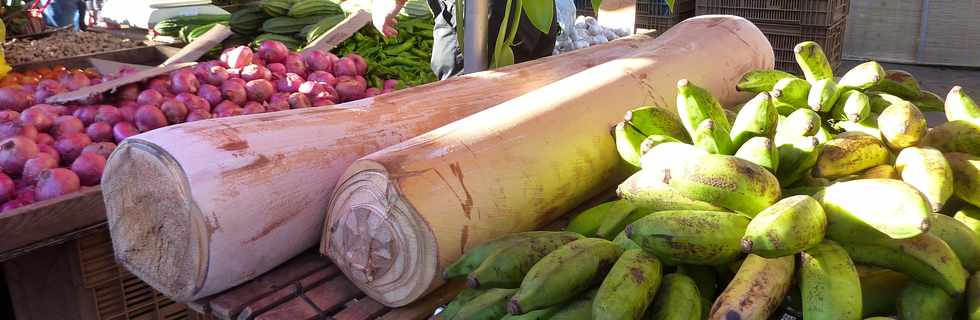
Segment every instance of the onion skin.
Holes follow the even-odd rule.
[[[82,152],[85,147],[92,143],[91,139],[88,135],[81,133],[71,133],[60,138],[55,142],[54,147],[60,155],[61,164],[68,165],[76,159]]]
[[[192,71],[185,69],[174,71],[171,75],[171,92],[176,93],[196,93],[199,87],[200,83],[199,81]]]
[[[159,91],[152,89],[146,89],[141,92],[136,100],[137,104],[142,105],[158,105],[163,102],[163,95]]]
[[[128,137],[136,135],[140,133],[136,126],[129,122],[119,122],[113,126],[113,135],[115,140],[117,144],[121,142]]]
[[[101,155],[94,153],[82,153],[72,164],[70,168],[79,178],[80,184],[83,186],[94,186],[100,183],[102,174],[104,170],[106,159]]]
[[[230,68],[241,68],[249,64],[252,64],[254,55],[251,49],[246,46],[240,46],[228,49],[223,52],[219,60],[224,63],[225,67]]]
[[[160,109],[155,106],[150,105],[140,106],[135,115],[136,125],[140,132],[144,132],[159,128],[167,125],[167,119]]]
[[[102,105],[97,107],[96,113],[94,119],[95,122],[104,122],[112,125],[118,122],[123,120],[123,116],[119,109],[113,106],[109,105]]]
[[[161,106],[161,111],[165,116],[167,123],[172,124],[183,123],[188,114],[189,110],[186,105],[182,102],[177,99],[165,101]]]
[[[266,62],[264,63],[281,63],[286,59],[289,53],[289,49],[281,42],[272,40],[266,40],[261,43],[258,49],[257,56]]]
[[[242,108],[244,114],[255,114],[264,113],[266,112],[266,108],[260,103],[252,101],[246,103],[244,107]]]
[[[24,124],[19,121],[8,121],[0,123],[0,140],[6,139],[17,136],[22,136],[33,140],[38,136],[38,131],[33,125],[29,124]]]
[[[213,65],[209,67],[207,76],[205,78],[206,83],[214,86],[218,86],[225,81],[230,78],[228,71],[223,67],[219,65]]]
[[[53,142],[51,145],[45,144],[38,144],[39,154],[42,153],[47,154],[51,156],[60,163],[61,156],[60,155],[58,151],[53,147]]]
[[[254,64],[250,64],[242,69],[241,74],[241,78],[246,81],[250,81],[254,80],[263,79],[269,81],[272,79],[272,74],[270,70],[263,66]]]
[[[212,114],[209,112],[202,110],[192,110],[188,115],[185,120],[185,122],[191,122],[208,119],[212,118]]]
[[[39,175],[37,187],[35,193],[37,200],[42,201],[79,191],[81,186],[79,177],[71,170],[63,168],[54,168],[56,169],[45,170]]]
[[[307,80],[311,81],[320,82],[333,86],[337,84],[338,80],[334,75],[328,72],[322,71],[316,71],[311,73],[310,73]]]
[[[302,93],[297,92],[289,95],[289,105],[291,109],[308,108],[313,106],[311,101],[307,95]]]
[[[24,165],[26,161],[34,157],[39,153],[39,149],[36,143],[31,139],[21,136],[11,137],[0,142],[0,169],[6,174],[12,177],[19,177],[23,171]]]
[[[268,100],[275,92],[274,86],[270,81],[263,79],[258,79],[247,82],[245,87],[247,94],[247,98],[252,101],[263,102]]]
[[[106,122],[96,122],[89,125],[86,129],[86,135],[88,135],[93,142],[109,142],[113,141],[113,135],[112,131],[113,125]]]
[[[15,195],[15,184],[13,180],[7,174],[0,173],[0,202],[6,202],[13,199]]]
[[[58,159],[47,153],[39,153],[26,161],[24,165],[21,177],[27,182],[32,184],[36,183],[40,174],[45,170],[56,168],[58,167]]]
[[[54,145],[52,144],[56,141],[55,140],[51,135],[41,132],[43,133],[38,133],[37,137],[35,137],[35,142],[39,145]]]
[[[240,84],[236,82],[229,80],[222,84],[221,89],[222,94],[224,98],[228,100],[237,104],[243,104],[248,100],[247,92],[244,86],[244,84]]]
[[[93,143],[83,148],[82,153],[95,153],[100,155],[107,159],[112,152],[118,146],[114,143],[110,142],[96,142],[98,143]]]

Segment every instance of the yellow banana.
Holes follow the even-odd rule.
[[[877,139],[882,140],[881,132],[878,128],[877,115],[873,114],[859,122],[842,121],[835,124],[840,129],[847,132],[855,132],[867,134]]]
[[[886,77],[886,72],[878,62],[874,61],[869,61],[856,66],[844,74],[839,81],[839,87],[843,90],[848,90],[852,89],[861,90],[867,89],[873,86]]]
[[[736,91],[758,93],[771,91],[777,82],[780,80],[788,78],[797,78],[794,75],[783,71],[775,70],[755,70],[746,73],[743,75],[736,86]]]
[[[637,208],[630,202],[626,200],[616,200],[600,204],[586,210],[576,215],[569,223],[566,229],[568,231],[577,233],[587,237],[594,237],[601,226],[606,220],[621,216],[627,216]]]
[[[900,97],[890,94],[882,92],[866,92],[866,94],[869,98],[872,113],[879,114],[885,110],[885,109],[893,104],[904,103],[908,101]]]
[[[727,211],[723,208],[703,201],[693,200],[670,188],[670,186],[664,183],[665,171],[661,170],[645,169],[633,175],[621,184],[617,189],[618,195],[644,212],[652,212],[656,211],[689,209],[694,210]]]
[[[808,96],[811,89],[811,84],[805,80],[796,78],[787,78],[781,80],[775,84],[770,94],[777,109],[782,114],[787,115],[796,109],[808,107]]]
[[[817,162],[822,147],[816,137],[801,137],[792,140],[791,142],[778,145],[777,150],[779,154],[779,166],[777,169],[777,174],[780,184],[784,186],[791,186],[805,176]]]
[[[811,41],[798,43],[794,48],[795,58],[801,69],[807,81],[814,83],[821,80],[834,78],[833,70],[821,46],[815,42]]]
[[[944,155],[953,171],[954,183],[954,193],[957,197],[974,206],[980,206],[980,157],[964,153],[950,152]]]
[[[734,153],[735,149],[730,138],[730,133],[724,127],[717,124],[711,119],[706,119],[698,126],[692,137],[695,146],[713,154],[730,155]]]
[[[957,120],[944,123],[936,127],[931,129],[922,142],[923,146],[932,146],[946,153],[953,152],[958,152],[970,154],[974,156],[980,156],[980,123],[961,120]]]
[[[660,261],[654,256],[647,253],[642,250],[637,249],[624,252],[612,267],[600,286],[593,302],[593,319],[640,319],[655,296],[660,285],[662,268]]]
[[[920,94],[920,88],[917,80],[908,72],[901,70],[887,70],[884,78],[867,90],[882,92],[905,98],[914,98]]]
[[[902,181],[887,179],[862,179],[833,184],[820,193],[814,196],[822,205],[827,217],[828,225],[871,227],[895,239],[911,238],[924,233],[928,228],[928,218],[931,211],[928,203],[922,195],[916,189]],[[840,241],[849,239],[834,239]],[[830,228],[828,232],[836,229]]]
[[[812,136],[817,133],[821,126],[821,118],[817,113],[809,109],[798,109],[788,116],[787,116],[785,120],[777,129],[777,133],[778,137],[785,137],[792,138],[804,136]]]
[[[906,147],[917,145],[926,133],[928,129],[926,119],[919,109],[910,103],[898,103],[888,106],[878,117],[878,127],[885,141],[892,149],[899,150]]]
[[[734,278],[712,305],[708,318],[713,320],[742,319],[768,319],[775,311],[789,290],[791,284],[795,266],[795,257],[793,256],[771,259],[764,258],[756,255],[749,255],[742,264]]]
[[[980,121],[980,106],[968,95],[964,91],[962,87],[958,86],[954,86],[947,96],[945,103],[945,113],[948,121],[963,120],[976,122]]]
[[[947,200],[953,193],[954,182],[953,177],[953,171],[945,157],[939,150],[929,147],[907,147],[900,152],[895,161],[895,167],[905,182],[919,190],[929,202],[933,212],[939,212]]]
[[[660,289],[649,312],[651,320],[690,320],[701,319],[703,308],[701,305],[702,301],[695,282],[689,277],[685,275],[677,273],[673,273],[665,276]]]
[[[821,177],[836,178],[854,174],[875,166],[888,163],[890,159],[890,153],[884,144],[879,140],[869,135],[863,134],[848,134],[839,135],[825,144],[821,151],[813,172],[814,176]]]
[[[929,233],[941,239],[947,243],[956,254],[960,261],[967,270],[972,272],[980,270],[980,239],[972,229],[962,222],[952,217],[940,214],[934,214],[931,216]]]
[[[866,170],[861,174],[861,179],[891,179],[900,180],[902,179],[897,170],[893,166],[886,164],[873,167]]]
[[[623,119],[641,132],[644,136],[659,135],[667,136],[688,143],[690,139],[678,116],[669,110],[663,108],[652,106],[647,106],[628,111]]]
[[[683,79],[677,82],[678,91],[677,100],[677,110],[682,124],[689,134],[693,137],[698,126],[705,120],[709,119],[713,120],[715,124],[726,130],[730,130],[731,126],[720,103],[706,90],[695,85],[686,79]]]
[[[860,122],[870,116],[871,108],[868,96],[856,90],[851,90],[842,94],[838,100],[832,111],[832,118],[843,121]]]
[[[980,320],[980,272],[976,272],[970,277],[967,290],[967,313],[966,315],[968,320]]]
[[[808,96],[808,106],[813,110],[819,112],[829,112],[835,105],[839,97],[841,92],[836,83],[833,79],[822,79],[813,84]]]
[[[587,238],[571,242],[553,251],[536,263],[530,269],[521,283],[520,287],[507,304],[507,309],[511,314],[518,315],[548,307],[572,300],[579,294],[588,290],[596,280],[601,279],[622,253],[621,249],[615,244],[607,240],[592,238]]]
[[[655,170],[660,170],[696,159],[697,157],[708,154],[703,150],[686,143],[674,142],[665,142],[655,146],[643,154],[640,159],[641,168]]]
[[[954,218],[962,223],[974,232],[977,237],[980,237],[980,209],[969,205],[966,205],[955,213],[953,216]]]
[[[898,272],[886,269],[877,268],[868,272],[861,272],[862,266],[858,266],[861,285],[862,301],[862,310],[863,316],[867,317],[875,315],[884,315],[895,314],[896,310],[896,302],[901,291],[905,287],[909,281],[908,276]]]
[[[621,122],[615,126],[615,139],[617,150],[621,158],[635,168],[639,168],[639,160],[641,155],[640,151],[640,147],[646,136],[636,128],[627,122]]]
[[[776,177],[764,168],[751,162],[732,156],[707,154],[697,157],[692,161],[669,167],[663,181],[672,189],[689,198],[710,203],[714,205],[745,214],[750,217],[774,203],[780,198],[780,189],[779,182]]]
[[[819,202],[808,196],[802,195],[785,198],[761,212],[751,220],[742,239],[742,251],[768,258],[773,258],[789,256],[810,248],[820,243],[824,238],[824,234],[827,224],[826,216]]]
[[[897,303],[898,313],[899,319],[919,319],[942,320],[952,320],[958,304],[955,299],[939,288],[915,282],[911,282],[902,290]]]
[[[652,253],[666,263],[673,264],[717,265],[728,263],[737,259],[741,253],[739,241],[749,221],[747,217],[735,213],[704,211],[679,210],[677,211],[662,211],[653,213],[627,226],[625,233],[627,237],[648,252]]]
[[[775,174],[778,168],[779,154],[773,140],[767,137],[754,137],[743,143],[734,156],[756,164],[766,169]]]
[[[767,137],[772,138],[775,133],[778,121],[778,114],[772,102],[772,99],[768,93],[763,92],[759,94],[747,103],[740,109],[734,122],[730,134],[730,139],[734,149],[737,149],[752,137]]]
[[[854,264],[846,251],[833,241],[827,240],[800,254],[800,289],[802,294],[803,310],[804,316],[809,319],[836,319],[840,320],[861,319],[861,309],[862,301],[860,281]]]
[[[922,90],[919,96],[909,100],[912,103],[917,107],[923,111],[938,112],[944,112],[944,99],[935,93],[926,90]]]
[[[679,143],[683,142],[672,137],[663,135],[652,135],[644,139],[640,146],[640,151],[641,157],[654,147],[660,144],[671,142],[675,142]]]

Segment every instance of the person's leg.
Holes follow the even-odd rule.
[[[429,0],[429,4],[434,14],[433,44],[431,62],[432,70],[439,79],[443,80],[456,75],[460,73],[463,69],[462,50],[459,46],[457,40],[456,27],[457,19],[456,14],[455,0]]]

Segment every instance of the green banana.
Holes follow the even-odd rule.
[[[777,173],[779,157],[778,151],[773,140],[767,137],[753,137],[741,145],[741,146],[736,152],[734,156],[748,161],[758,165],[768,170],[773,174]]]
[[[748,255],[733,279],[711,307],[708,319],[768,319],[776,310],[788,292],[791,285],[795,267],[795,257],[791,256],[769,259],[754,255]]]
[[[718,286],[717,272],[714,267],[709,266],[691,265],[678,265],[676,269],[676,273],[684,274],[694,280],[698,288],[698,290],[702,298],[708,300],[706,308],[709,312],[711,303],[716,297]],[[703,314],[707,315],[708,311]]]
[[[957,304],[956,300],[941,289],[936,287],[922,284],[915,282],[911,282],[902,291],[897,302],[898,315],[900,319],[919,319],[942,320],[951,320],[957,308]]]
[[[506,308],[508,300],[514,293],[517,289],[490,289],[483,292],[478,296],[462,305],[459,311],[449,320],[458,319],[474,320],[477,319],[499,319],[508,313]]]
[[[447,267],[443,274],[444,279],[451,279],[460,277],[464,277],[476,269],[489,257],[501,249],[507,248],[516,243],[522,243],[529,238],[542,237],[546,238],[567,236],[567,234],[558,232],[540,231],[533,231],[506,235],[482,244],[476,247],[470,249],[454,263]]]
[[[658,292],[650,311],[650,320],[691,320],[702,319],[702,314],[701,298],[694,280],[684,274],[673,273],[663,277],[662,285]]]
[[[657,145],[650,149],[641,156],[641,168],[655,170],[661,170],[684,162],[691,161],[700,156],[709,154],[703,150],[686,143],[672,142],[666,142]]]
[[[896,310],[896,302],[901,291],[909,281],[909,277],[901,273],[886,269],[878,269],[865,274],[860,274],[860,278],[862,298],[862,312],[864,317],[876,315],[882,315],[895,314]]]
[[[969,320],[980,320],[980,272],[976,272],[970,277],[967,289],[967,316]]]
[[[963,120],[976,122],[980,121],[980,106],[968,95],[964,91],[962,87],[958,86],[954,86],[950,92],[949,92],[945,101],[945,113],[948,121]]]
[[[868,226],[885,234],[892,238],[899,239],[911,238],[924,233],[928,228],[928,216],[931,211],[928,203],[922,195],[913,187],[901,181],[888,179],[862,179],[833,184],[814,196],[822,205],[827,217],[828,226],[848,226],[853,225]],[[829,227],[828,232],[835,229]],[[834,239],[841,241],[845,239]]]
[[[820,244],[800,254],[800,268],[801,272],[800,287],[803,305],[803,313],[807,318],[818,319],[861,319],[862,296],[859,277],[854,264],[846,251],[834,241],[826,240]]]
[[[625,233],[627,237],[645,250],[655,255],[665,263],[672,264],[718,265],[728,263],[737,259],[741,256],[740,240],[749,222],[747,217],[733,213],[706,211],[680,210],[678,211],[662,211],[653,213],[627,226]]]
[[[516,315],[508,314],[504,316],[501,320],[545,320],[550,319],[557,313],[563,309],[566,306],[562,305],[556,305],[547,308],[531,311],[522,315]]]
[[[697,128],[704,120],[713,119],[714,123],[729,132],[731,126],[720,103],[706,90],[695,85],[685,78],[677,82],[678,93],[676,102],[677,106],[678,114],[684,127],[693,139]]]
[[[966,205],[955,213],[953,216],[954,218],[962,223],[972,230],[977,237],[980,237],[980,209],[967,205]]]
[[[671,142],[678,143],[683,143],[683,142],[672,137],[667,136],[663,135],[652,135],[644,139],[640,146],[640,155],[645,154],[651,150],[658,145],[665,143]]]
[[[820,153],[821,145],[816,137],[799,137],[790,142],[778,145],[777,150],[779,154],[779,166],[777,169],[777,175],[780,185],[791,186],[805,176],[817,162]]]
[[[836,126],[843,131],[850,132],[863,133],[871,136],[876,139],[883,140],[881,132],[878,128],[877,115],[873,114],[857,123],[848,121],[837,122]]]
[[[888,146],[896,150],[916,145],[922,140],[928,129],[925,117],[918,108],[910,103],[895,103],[886,108],[878,117],[878,127],[884,139]]]
[[[920,94],[920,88],[917,80],[908,72],[901,70],[887,70],[884,78],[867,90],[882,92],[905,98],[914,98]]]
[[[973,272],[980,270],[980,238],[972,229],[962,222],[952,217],[940,214],[932,214],[931,216],[929,233],[945,241],[956,254],[963,265],[968,271]]]
[[[601,284],[594,300],[592,313],[595,319],[640,319],[655,296],[659,288],[662,274],[662,266],[659,260],[654,256],[646,253],[642,250],[635,249],[624,252],[617,261]]]
[[[552,320],[592,320],[592,313],[593,297],[587,297],[576,300],[562,307],[548,319]]]
[[[784,79],[777,82],[770,94],[774,104],[780,114],[787,115],[797,109],[808,107],[808,98],[811,88],[811,84],[805,80],[793,77]]]
[[[893,104],[904,103],[908,101],[900,97],[890,94],[882,92],[866,92],[866,94],[869,98],[872,113],[881,114],[885,109]]]
[[[833,79],[822,79],[813,84],[808,96],[808,106],[813,110],[819,112],[829,112],[834,106],[839,98],[841,92]]]
[[[829,79],[833,79],[834,75],[833,70],[822,48],[818,43],[811,41],[806,41],[797,44],[794,48],[794,56],[802,71],[807,81],[814,83],[820,80]]]
[[[798,109],[785,118],[784,123],[781,123],[777,129],[777,137],[785,137],[792,138],[804,136],[813,136],[817,133],[821,126],[822,121],[819,115],[815,112],[809,109]]]
[[[783,191],[783,195],[786,197],[802,195],[808,196],[812,196],[816,194],[825,189],[825,187],[821,186],[809,186],[807,187],[797,187],[785,189]]]
[[[853,89],[858,90],[864,90],[873,86],[886,77],[886,73],[883,67],[876,61],[869,61],[856,66],[844,74],[839,81],[839,87],[843,90],[849,90]]]
[[[855,262],[883,267],[900,272],[919,282],[939,287],[952,295],[957,295],[963,293],[968,275],[955,253],[943,240],[930,234],[925,234],[917,237],[905,239],[892,239],[862,227],[840,227],[830,223],[828,230],[828,237],[837,240],[839,244],[845,248]],[[838,229],[850,229],[856,231],[836,230]]]
[[[614,128],[616,147],[619,154],[622,159],[637,169],[638,169],[640,165],[639,160],[641,155],[640,150],[641,144],[646,138],[646,136],[636,128],[627,122],[621,122]]]
[[[900,180],[902,179],[897,170],[893,166],[886,164],[873,167],[866,170],[861,174],[861,179],[889,179]]]
[[[752,137],[767,137],[771,138],[774,136],[778,121],[778,114],[768,93],[761,93],[748,102],[743,107],[738,113],[731,130],[730,135],[730,139],[735,149],[738,148]]]
[[[729,132],[724,128],[715,124],[712,119],[707,119],[698,126],[692,138],[694,145],[710,153],[715,154],[730,155],[734,153],[735,149],[729,137]]]
[[[465,288],[459,292],[453,300],[449,303],[446,306],[440,314],[443,319],[452,319],[466,303],[474,299],[485,292],[481,290],[469,288]]]
[[[924,111],[937,112],[943,112],[945,103],[943,98],[937,94],[926,90],[922,90],[919,96],[909,100],[909,102],[913,103],[915,106]]]
[[[642,248],[626,236],[625,230],[619,234],[614,238],[613,242],[617,245],[624,251],[635,249],[640,249]]]
[[[616,188],[620,197],[630,202],[642,211],[649,212],[667,210],[677,210],[684,209],[718,211],[726,211],[725,209],[706,202],[691,199],[674,190],[668,185],[664,183],[665,171],[661,170],[645,169],[634,174]]]
[[[933,212],[939,212],[945,203],[952,195],[954,190],[954,182],[953,171],[949,163],[939,150],[929,147],[906,147],[899,153],[895,161],[895,168],[905,182],[919,190],[929,202]]]
[[[931,129],[922,142],[922,145],[935,147],[945,153],[956,152],[965,153],[980,157],[980,123],[961,120],[957,120],[944,123],[936,127]]]
[[[879,140],[869,135],[859,133],[857,134],[842,134],[825,143],[820,153],[813,171],[814,176],[818,177],[837,178],[855,174],[875,166],[889,163],[891,155],[887,147]]]
[[[586,238],[571,242],[555,250],[536,263],[528,272],[521,283],[518,290],[511,299],[507,306],[507,310],[512,314],[519,315],[531,311],[545,308],[571,300],[594,285],[597,280],[601,280],[608,270],[622,253],[621,249],[615,244],[607,240],[592,238]]]
[[[771,91],[777,82],[784,79],[797,77],[787,72],[776,70],[754,70],[744,74],[738,82],[736,86],[736,90],[742,92],[747,92],[758,93]]]
[[[582,238],[579,234],[572,232],[551,232],[548,236],[530,237],[500,249],[487,257],[478,267],[467,275],[467,285],[472,288],[516,288],[529,270],[533,265],[552,251],[566,244]]]
[[[964,153],[954,152],[945,153],[945,157],[952,169],[954,179],[953,184],[954,194],[962,200],[975,206],[980,206],[980,157]]]
[[[831,113],[834,119],[843,121],[860,122],[870,116],[871,109],[870,100],[867,95],[855,90],[851,90],[842,94],[838,100]]]
[[[630,212],[634,211],[635,207],[632,203],[625,200],[616,200],[603,203],[588,209],[575,216],[569,223],[565,230],[577,233],[587,237],[591,237],[595,236],[600,227],[607,219],[618,216],[628,216]]]
[[[664,181],[672,189],[692,199],[706,202],[751,216],[752,216],[774,203],[780,198],[780,189],[779,182],[776,177],[764,168],[751,162],[733,156],[717,155],[708,154],[697,157],[693,161],[670,167]]]
[[[625,229],[626,225],[635,221],[651,213],[653,211],[638,208],[631,202],[627,200],[620,200],[628,203],[631,209],[628,211],[619,211],[607,217],[602,223],[596,233],[596,237],[611,240]]]
[[[811,197],[807,196],[793,196],[781,200],[758,214],[749,224],[742,239],[742,251],[768,258],[773,258],[789,256],[817,245],[824,239],[824,234],[827,224],[827,220],[820,203]]]
[[[624,120],[640,131],[644,136],[661,135],[667,136],[685,142],[689,142],[690,138],[677,115],[666,109],[653,106],[647,106],[636,109],[627,112]]]

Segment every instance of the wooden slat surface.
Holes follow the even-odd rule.
[[[4,261],[38,248],[57,244],[77,238],[82,235],[73,232],[82,232],[96,229],[95,225],[105,222],[105,211],[100,187],[88,187],[79,192],[58,198],[40,202],[0,215],[0,234],[4,235],[0,243],[0,261]]]

